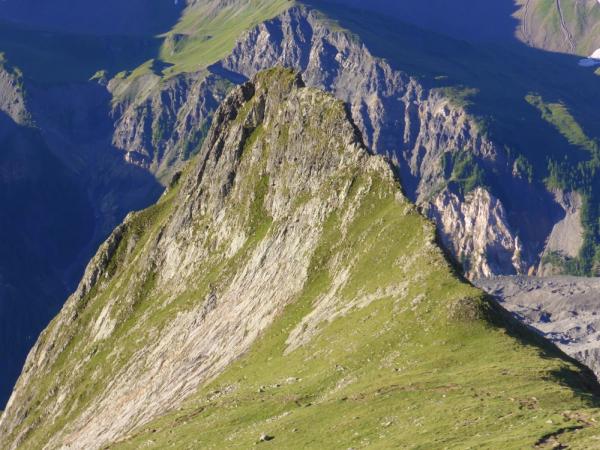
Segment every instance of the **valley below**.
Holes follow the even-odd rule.
[[[563,276],[549,277],[518,277],[500,277],[475,280],[474,284],[488,293],[503,307],[513,314],[521,322],[527,325],[563,350],[566,353],[592,369],[600,377],[600,279]]]

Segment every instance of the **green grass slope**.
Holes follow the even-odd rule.
[[[562,51],[587,56],[600,47],[600,6],[596,0],[562,0],[558,2],[554,0],[519,0],[522,37],[530,43],[552,51]]]
[[[339,234],[341,212],[329,218],[326,232],[312,263],[309,280],[301,295],[263,336],[249,354],[175,410],[136,431],[129,438],[110,448],[251,448],[263,433],[275,439],[263,444],[265,448],[526,448],[556,442],[567,443],[574,448],[593,448],[597,434],[598,400],[588,390],[591,385],[588,375],[554,349],[510,321],[478,291],[457,279],[433,242],[434,228],[416,213],[408,213],[395,199],[397,187],[384,184],[365,199],[346,237]],[[291,352],[287,343],[291,334],[313,312],[317,301],[331,289],[330,268],[335,264],[349,264],[353,256],[358,258],[345,289],[338,293],[341,302],[349,303],[346,313],[325,320],[314,338]],[[363,308],[350,303],[361,292],[377,292],[377,300]],[[406,292],[401,301],[385,291],[399,281],[406,283]]]
[[[258,443],[261,435],[274,437],[263,446],[277,448],[522,448],[567,443],[575,448],[589,448],[595,441],[598,399],[589,390],[595,387],[588,372],[566,359],[560,352],[522,329],[486,300],[479,291],[459,280],[435,243],[435,228],[402,199],[397,183],[360,173],[348,174],[353,179],[347,202],[327,218],[319,244],[310,264],[308,280],[300,294],[244,357],[186,401],[184,405],[132,433],[112,448],[248,448]],[[136,218],[130,228],[144,230],[136,240],[141,248],[159,233],[178,194],[173,192],[157,206]],[[258,240],[275,232],[277,226],[261,206],[250,208]],[[220,277],[229,277],[241,260],[235,259],[205,273],[199,285],[221,285]],[[169,322],[167,311],[156,309],[154,295],[141,295],[135,316],[151,314],[154,320]],[[244,155],[270,141],[268,132],[258,128],[244,147]],[[331,293],[336,297],[336,308],[321,311],[318,304]],[[254,198],[264,203],[266,184],[257,181]],[[336,288],[336,269],[348,268],[346,282]],[[309,338],[300,340],[300,345],[291,345],[298,333],[308,331]],[[307,195],[297,198],[298,207],[315,199]],[[119,344],[119,334],[106,344],[107,349]],[[184,304],[175,303],[168,310],[178,311]],[[332,180],[337,187],[345,183],[343,178]],[[347,207],[359,204],[352,214]],[[371,300],[361,303],[356,302],[365,296]]]
[[[229,54],[233,48],[236,41],[243,32],[259,24],[276,16],[290,7],[294,6],[295,2],[290,0],[236,0],[232,1],[214,0],[205,0],[192,5],[184,12],[180,20],[166,36],[160,52],[160,58],[167,63],[174,66],[164,71],[166,75],[173,75],[183,72],[195,71],[215,63]]]
[[[221,230],[211,214],[198,216],[172,244],[185,246],[187,229],[204,251],[187,281],[171,296],[174,286],[164,284],[155,250],[199,194],[201,204],[214,196],[189,190],[211,165],[202,163],[207,147],[157,205],[131,217],[98,254],[92,265],[102,264],[96,283],[80,298],[74,297],[41,337],[2,421],[2,445],[18,442],[20,448],[42,448],[82,418],[82,413],[119,386],[118,378],[134,357],[161,340],[186,312],[198,308],[211,292],[225,292],[258,248],[269,247],[272,238],[293,229],[293,219],[336,197],[343,200],[313,225],[320,230],[303,287],[246,354],[207,384],[203,383],[182,404],[129,433],[108,448],[251,448],[263,434],[273,438],[260,444],[266,448],[525,448],[558,444],[591,449],[597,442],[599,411],[592,374],[564,356],[561,352],[517,325],[474,288],[459,279],[435,242],[435,229],[404,197],[384,162],[368,155],[314,184],[293,185],[298,165],[319,173],[347,152],[333,130],[352,130],[342,103],[309,89],[288,104],[285,99],[297,90],[289,71],[273,71],[258,77],[260,88],[253,99],[240,108],[231,124],[216,123],[212,126],[235,131],[266,109],[298,104],[302,115],[283,123],[284,109],[247,133],[239,146],[216,145],[217,161],[240,158],[221,211],[249,231],[247,240],[234,254],[225,253],[228,243],[215,244]],[[292,193],[289,212],[274,219],[269,204]],[[114,329],[100,339],[94,337],[101,317],[114,319]],[[298,151],[297,142],[314,142]],[[232,142],[215,138],[214,143]],[[260,269],[254,276],[266,276]]]
[[[556,352],[539,346],[523,335],[512,335],[503,328],[481,317],[450,321],[445,317],[452,297],[464,295],[469,289],[435,271],[422,288],[412,291],[426,296],[420,306],[398,305],[384,298],[361,310],[354,310],[324,327],[318,337],[305,346],[289,354],[284,353],[287,335],[310,309],[318,289],[313,287],[286,313],[245,358],[179,408],[135,432],[132,437],[110,448],[251,448],[264,433],[275,438],[264,448],[423,448],[483,448],[496,449],[551,448],[559,442],[569,448],[599,448],[597,400],[582,391],[583,385],[575,368],[561,359]],[[489,313],[497,318],[498,310]]]
[[[173,23],[161,23],[162,28],[170,31],[152,33],[153,27],[136,32],[128,32],[120,17],[114,25],[120,32],[111,32],[108,24],[102,29],[89,33],[74,27],[49,29],[42,22],[23,23],[0,20],[0,53],[5,53],[8,60],[23,71],[26,77],[42,83],[86,81],[100,71],[107,71],[110,77],[122,71],[132,71],[152,59],[158,60],[165,70],[159,74],[170,76],[180,73],[200,70],[226,56],[232,49],[237,38],[246,30],[277,15],[295,3],[288,0],[203,0],[192,4],[180,12],[179,18],[171,12],[162,14]],[[159,19],[162,8],[173,9],[165,4],[164,0],[156,0],[151,8],[139,17],[135,25],[143,28],[144,23],[164,22],[165,18]],[[92,20],[94,8],[90,8],[84,20]],[[133,15],[132,7],[127,7],[127,14]],[[103,19],[109,13],[103,9]]]

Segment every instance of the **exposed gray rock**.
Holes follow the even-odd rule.
[[[262,23],[241,37],[230,55],[209,69],[212,73],[183,74],[159,84],[157,75],[147,74],[136,80],[113,80],[109,87],[117,99],[112,113],[117,128],[113,138],[115,146],[125,151],[126,160],[157,173],[164,184],[204,138],[216,104],[229,88],[224,81],[239,83],[260,71],[278,65],[300,70],[307,85],[326,90],[346,102],[367,146],[377,153],[388,156],[397,167],[406,194],[437,220],[446,217],[446,223],[438,223],[447,248],[457,261],[471,261],[466,271],[470,278],[490,274],[522,274],[535,271],[554,226],[565,217],[559,204],[543,185],[533,185],[522,179],[513,169],[514,164],[504,147],[481,132],[476,121],[442,91],[427,88],[416,78],[394,68],[388,62],[374,56],[363,42],[347,32],[335,29],[314,10],[304,6],[291,8],[273,20]],[[449,187],[448,161],[456,154],[467,154],[502,186],[502,192],[486,189],[491,201],[480,203],[477,208],[470,207],[472,197]],[[463,237],[452,233],[466,228],[466,222],[477,223],[481,232],[475,241],[466,242]],[[447,218],[456,215],[451,210],[460,210],[461,224],[450,225]],[[518,195],[519,201],[511,201],[509,210],[502,198]],[[565,229],[574,225],[574,217],[558,228]],[[442,199],[443,195],[452,195],[452,203]],[[481,221],[484,216],[493,220],[486,225]],[[501,231],[493,229],[496,223],[502,223]],[[532,223],[534,215],[541,218]],[[497,209],[482,210],[487,206]],[[496,240],[483,242],[488,237]],[[468,215],[477,212],[478,217]]]
[[[388,195],[405,214],[418,214],[400,193],[389,162],[368,153],[342,102],[319,91],[303,87],[301,79],[291,71],[276,70],[258,76],[256,80],[236,88],[218,110],[203,148],[175,191],[168,192],[155,209],[129,216],[107,241],[89,265],[81,285],[29,354],[26,366],[0,422],[0,447],[15,448],[41,427],[54,428],[57,418],[69,416],[69,422],[35,444],[45,448],[99,448],[124,436],[128,431],[175,407],[247,350],[280,312],[298,296],[307,281],[311,262],[324,233],[326,219],[334,212],[339,213],[342,233],[353,223],[357,210],[367,195]],[[361,291],[348,307],[362,307],[379,298],[401,298],[405,291],[391,288],[371,295]],[[120,332],[115,348],[108,349],[107,368],[90,363],[97,348]],[[339,296],[325,295],[316,302],[316,310],[344,314]],[[421,224],[429,239],[415,251],[437,254],[436,264],[444,264],[432,240],[432,226]],[[97,386],[92,401],[81,400],[76,391],[87,380]],[[69,369],[56,371],[66,353],[88,355],[68,361]],[[47,391],[31,391],[47,375],[52,385]],[[334,279],[353,265],[340,263],[331,269]],[[322,317],[318,314],[306,327],[312,334]],[[223,269],[209,284],[204,281],[215,267]],[[34,410],[40,422],[26,422]],[[46,406],[30,403],[34,396]],[[140,301],[146,309],[137,317]],[[401,266],[411,268],[409,260]]]
[[[557,190],[554,193],[557,201],[564,210],[564,218],[556,223],[549,237],[542,256],[542,260],[537,275],[544,276],[554,275],[554,271],[561,269],[557,267],[553,267],[550,263],[543,262],[544,257],[554,254],[560,257],[573,258],[578,256],[584,241],[584,229],[581,222],[582,199],[580,194],[576,192],[568,193]]]
[[[115,123],[112,141],[115,147],[124,152],[126,161],[139,166],[156,174],[164,183],[168,183],[171,176],[193,154],[197,152],[209,128],[212,115],[231,87],[231,83],[216,75],[203,72],[181,75],[159,84],[160,77],[153,74],[147,74],[134,81],[124,81],[112,80],[109,85],[109,89],[117,100],[111,114]]]
[[[389,156],[398,168],[404,189],[409,197],[431,213],[432,218],[447,221],[438,223],[448,250],[458,261],[465,260],[464,255],[469,255],[468,276],[475,277],[485,274],[510,274],[527,273],[537,262],[561,209],[543,186],[529,185],[512,171],[512,162],[502,146],[490,140],[462,107],[454,103],[442,92],[426,88],[415,78],[395,69],[387,62],[373,56],[365,45],[354,37],[342,31],[334,31],[314,12],[306,8],[293,8],[277,18],[259,25],[239,41],[231,55],[213,69],[225,76],[232,74],[249,76],[266,67],[281,65],[301,70],[308,85],[325,89],[349,104],[352,115],[368,146],[378,153]],[[504,192],[516,192],[531,207],[507,211],[499,197],[492,192],[476,193],[474,198],[489,197],[490,201],[480,202],[473,208],[473,195],[467,197],[459,192],[451,192],[452,202],[444,201],[438,194],[449,183],[443,161],[448,155],[467,152],[475,162],[502,180]],[[478,223],[479,236],[465,238],[461,231],[469,227],[465,223]],[[543,218],[535,224],[530,224],[530,216],[539,212]],[[453,217],[461,223],[450,223],[452,210],[461,212]]]
[[[260,435],[259,442],[265,442],[273,440],[275,438],[272,436],[264,433]]]
[[[512,313],[520,320],[554,343],[566,353],[584,364],[594,371],[598,378],[600,374],[600,278],[562,277],[537,278],[529,277],[500,277],[476,280],[475,284],[489,293],[505,308]]]
[[[428,215],[436,221],[444,244],[462,265],[467,276],[471,278],[489,277],[495,274],[506,272],[508,268],[512,267],[515,273],[524,273],[527,269],[521,256],[523,249],[518,236],[513,236],[504,208],[501,202],[483,188],[479,188],[466,195],[464,199],[446,189],[435,198],[428,211]]]
[[[29,120],[29,114],[27,110],[25,95],[22,78],[19,72],[14,71],[4,65],[0,59],[0,139],[4,136],[12,124],[23,125]]]

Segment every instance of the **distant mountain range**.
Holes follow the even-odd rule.
[[[356,0],[315,0],[314,5],[326,3],[378,12],[430,30],[456,38],[474,41],[509,42],[517,39],[529,45],[547,50],[588,55],[600,47],[600,13],[597,0],[497,0],[489,1],[467,0],[374,0],[370,1]]]

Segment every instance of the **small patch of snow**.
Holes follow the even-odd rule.
[[[600,65],[600,49],[597,49],[594,53],[587,58],[582,59],[579,61],[579,65],[585,67],[593,67],[597,65]]]

